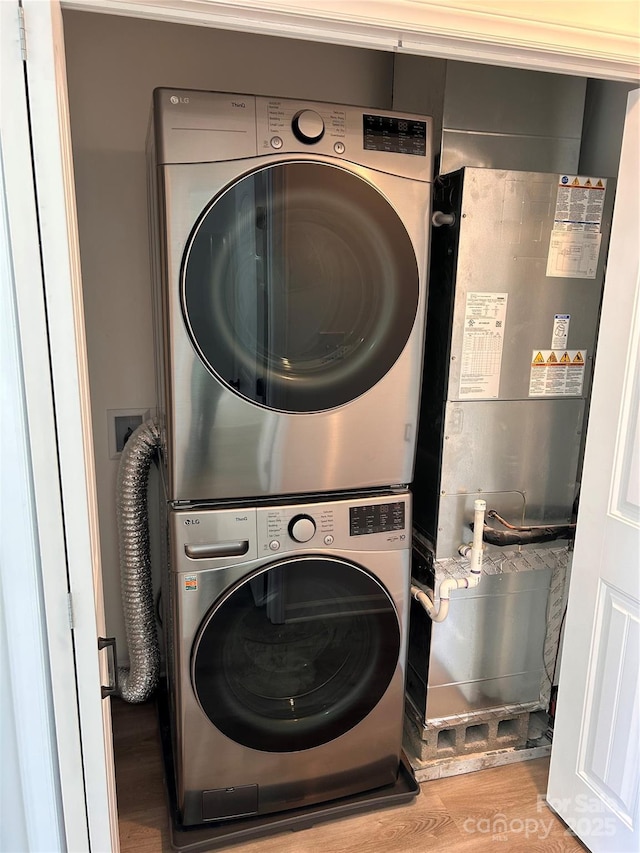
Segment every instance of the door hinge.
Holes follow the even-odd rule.
[[[67,597],[68,614],[69,622],[69,626],[72,630],[75,628],[74,619],[73,605],[72,594],[68,592]]]
[[[19,33],[21,57],[23,61],[27,60],[26,31],[24,9],[21,5],[18,8],[18,17]]]

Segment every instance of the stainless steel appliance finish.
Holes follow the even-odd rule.
[[[169,512],[168,528],[171,568],[163,591],[178,806],[184,825],[293,808],[394,783],[398,769],[402,736],[410,569],[411,513],[410,494],[400,491],[366,498],[316,503],[279,504],[210,510],[187,508]]]
[[[408,484],[413,474],[426,300],[432,144],[430,118],[365,108],[240,95],[160,89],[155,92],[150,157],[159,205],[159,263],[162,281],[156,296],[159,396],[169,500],[188,501],[328,492]]]
[[[434,543],[436,560],[457,556],[458,545],[470,540],[474,497],[486,497],[488,507],[516,524],[560,523],[570,521],[578,480],[586,409],[589,394],[614,188],[608,181],[602,217],[602,240],[595,278],[550,277],[546,275],[559,175],[467,168],[439,179],[434,208],[455,214],[455,225],[434,230],[422,408],[414,490],[416,527]],[[529,395],[534,352],[551,350],[555,315],[570,316],[569,335],[563,347],[585,354],[581,389],[576,393]],[[495,335],[501,338],[501,351],[470,350],[465,337],[476,321],[468,309],[469,300],[494,294],[505,301],[505,313],[495,303]],[[492,374],[495,378],[477,393],[464,378],[474,371],[468,366],[473,358],[486,365],[476,372]]]

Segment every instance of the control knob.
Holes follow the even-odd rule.
[[[297,542],[302,543],[309,541],[314,535],[316,531],[316,524],[312,517],[300,514],[292,518],[288,526],[290,537]]]
[[[321,116],[313,110],[306,109],[297,112],[292,121],[292,130],[297,139],[303,143],[310,144],[317,142],[323,137],[325,129],[324,122]]]

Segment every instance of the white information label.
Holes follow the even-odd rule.
[[[601,234],[588,232],[570,232],[553,230],[551,236],[546,273],[548,277],[582,278],[592,279],[596,276],[601,240]]]
[[[508,293],[468,293],[466,298],[459,392],[460,399],[497,399],[499,392],[502,354]]]
[[[554,319],[551,346],[554,350],[560,349],[564,351],[567,347],[570,319],[570,315],[566,314],[555,314]]]
[[[546,276],[551,277],[582,278],[595,278],[601,243],[601,229],[607,181],[606,179],[581,176],[560,175],[559,178],[553,227],[549,248]]]
[[[566,396],[576,397],[582,395],[587,355],[587,350],[571,350],[553,349],[551,350],[534,350],[532,354],[529,391],[529,397]]]

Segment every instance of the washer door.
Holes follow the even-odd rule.
[[[244,580],[211,609],[200,627],[192,653],[192,685],[204,713],[218,729],[235,742],[254,749],[271,752],[288,752],[306,749],[326,743],[353,728],[376,706],[388,687],[396,669],[400,651],[400,630],[396,610],[385,588],[361,567],[338,559],[306,557],[278,562]]]
[[[405,227],[387,200],[369,182],[342,168],[313,162],[291,162],[264,167],[243,177],[214,198],[197,223],[189,239],[182,266],[182,301],[184,318],[195,349],[210,372],[244,398],[272,409],[290,412],[311,412],[337,407],[363,394],[386,374],[400,355],[411,333],[418,305],[419,279],[415,253]]]

